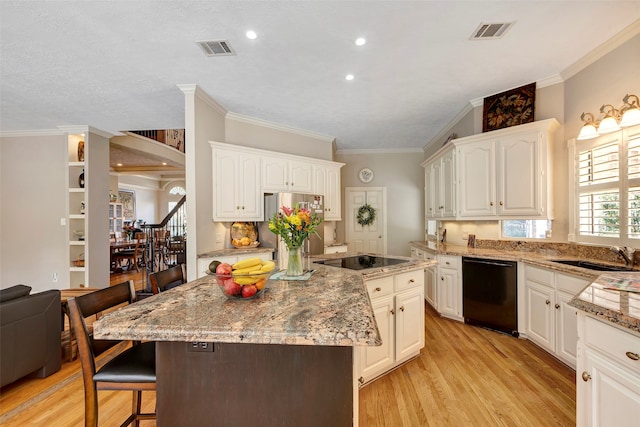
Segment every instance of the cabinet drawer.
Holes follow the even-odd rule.
[[[459,260],[460,258],[456,256],[440,255],[438,257],[438,264],[440,267],[447,268],[457,269],[458,268]]]
[[[637,358],[640,354],[640,337],[617,328],[599,320],[587,316],[585,320],[585,343],[603,353],[608,355],[616,362],[621,364],[640,373],[640,360],[633,360],[632,357]]]
[[[368,292],[371,299],[392,294],[394,286],[394,280],[393,276],[383,278],[370,280],[366,282]]]
[[[556,273],[556,289],[570,293],[574,295],[578,293],[584,289],[591,281],[585,278],[560,273]]]
[[[554,283],[553,277],[554,273],[553,271],[531,266],[532,265],[525,265],[525,276],[526,280],[530,280],[553,287]]]
[[[412,271],[398,274],[395,277],[395,291],[403,291],[409,289],[415,288],[419,288],[424,286],[424,269]]]

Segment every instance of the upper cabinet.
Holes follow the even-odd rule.
[[[317,194],[324,195],[324,218],[326,221],[341,220],[341,174],[340,170],[343,164],[335,163],[335,165],[317,164],[313,164],[313,188],[312,193]]]
[[[308,162],[288,159],[280,157],[272,157],[266,156],[262,158],[262,186],[264,191],[279,192],[287,192],[312,193],[312,165]]]
[[[290,192],[324,195],[325,220],[341,220],[341,207],[340,168],[345,165],[340,163],[292,155],[216,142],[211,142],[213,157],[213,221],[247,220],[264,221],[264,193]]]
[[[456,185],[455,179],[456,173],[455,151],[451,147],[422,165],[425,167],[425,215],[429,218],[439,218],[446,219],[455,217]]]
[[[260,189],[260,160],[259,156],[239,150],[228,149],[214,146],[213,153],[213,176],[214,180],[213,191],[213,220],[222,221],[229,221],[238,219],[260,221],[264,220],[263,195]]]
[[[457,209],[453,215],[438,215],[438,209],[446,213],[445,204],[436,202],[439,188],[432,188],[433,184],[438,178],[436,173],[428,168],[438,164],[451,148],[444,149],[425,162],[426,183],[427,217],[450,217],[461,219],[540,218],[553,218],[551,170],[551,147],[555,132],[560,126],[555,118],[536,122],[453,140],[456,162],[453,180],[459,185],[455,189],[457,204]],[[441,171],[440,180],[444,176]]]
[[[554,134],[560,124],[554,119],[540,121],[459,139],[454,141],[458,155],[459,184],[458,193],[458,217],[466,219],[511,218],[517,217],[526,218],[553,218],[551,171],[551,146]]]

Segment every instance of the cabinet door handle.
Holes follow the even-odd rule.
[[[414,279],[410,279],[409,282],[409,283],[413,283],[416,281]]]
[[[640,360],[640,355],[636,354],[638,353],[629,352],[625,352],[626,356],[630,359],[636,361]]]
[[[503,202],[501,200],[499,203],[500,206],[503,206]]]
[[[494,206],[494,202],[492,200],[490,203],[490,206]]]
[[[450,265],[450,262],[446,261],[445,263],[446,265]]]
[[[289,182],[285,182],[285,186],[288,186],[289,184]]]
[[[404,306],[402,306],[398,309],[400,309],[400,311],[404,312]]]
[[[294,184],[295,183],[291,182],[291,186],[294,186]]]
[[[236,208],[238,211],[240,208],[239,204]]]
[[[380,292],[381,290],[381,288],[380,287],[376,287],[375,290],[376,292]]]
[[[559,304],[555,304],[555,308],[558,309],[560,308],[560,305]]]
[[[358,381],[360,385],[364,384],[364,379],[362,376],[358,378]]]
[[[395,315],[395,313],[393,309],[391,309],[390,312],[391,315]]]
[[[547,299],[545,302],[546,305],[549,305],[550,304],[550,300]]]
[[[591,378],[591,375],[590,375],[585,371],[582,372],[581,376],[584,382],[588,382]]]
[[[441,281],[444,281],[445,280],[443,276],[441,276]]]

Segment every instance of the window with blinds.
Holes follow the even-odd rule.
[[[576,154],[577,209],[576,214],[578,241],[609,243],[613,241],[634,244],[629,240],[640,239],[640,127],[634,127],[612,135],[608,135],[579,145]]]

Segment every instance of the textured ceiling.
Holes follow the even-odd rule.
[[[552,78],[640,18],[640,1],[283,1],[161,1],[20,1],[0,1],[0,126],[2,131],[49,129],[62,125],[89,125],[112,133],[132,129],[184,128],[184,98],[177,84],[196,84],[229,111],[334,137],[339,149],[378,148],[421,148],[472,100],[535,81]],[[516,22],[502,40],[472,41],[468,39],[481,22]],[[238,56],[206,57],[194,41],[228,39]],[[251,41],[243,35],[248,28],[257,31],[259,38]],[[359,48],[353,42],[357,36],[367,37],[367,44]],[[343,77],[350,72],[356,76],[350,83]]]

